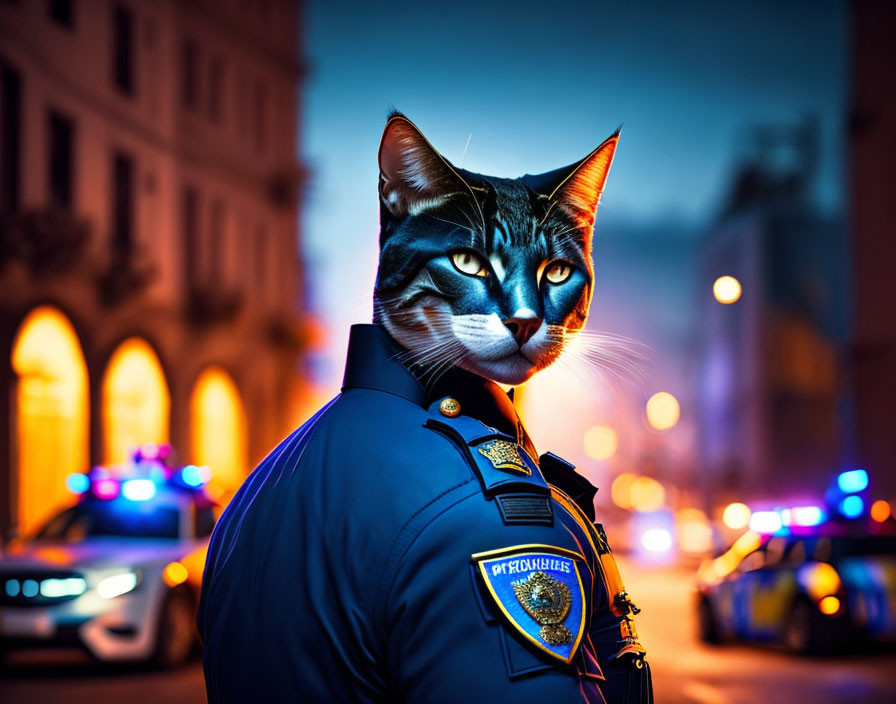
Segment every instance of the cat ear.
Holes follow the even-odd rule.
[[[613,160],[620,133],[620,128],[584,159],[571,167],[572,171],[564,170],[568,173],[549,195],[549,211],[556,207],[564,211],[576,221],[579,227],[589,229],[593,227],[600,198]]]
[[[416,215],[425,210],[442,204],[451,196],[470,189],[447,160],[435,150],[413,123],[400,114],[394,113],[389,119],[385,127],[379,150],[379,191],[383,204],[393,216]]]

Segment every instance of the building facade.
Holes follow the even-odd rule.
[[[849,151],[853,270],[855,286],[855,335],[853,351],[855,417],[855,462],[878,476],[877,488],[886,499],[896,499],[896,437],[893,405],[896,398],[896,281],[891,265],[896,257],[896,238],[893,234],[891,195],[896,185],[892,154],[896,153],[896,96],[891,89],[893,73],[896,69],[896,48],[891,37],[891,29],[896,23],[896,4],[874,0],[859,0],[850,5],[852,16],[852,107],[849,124]]]
[[[817,502],[842,466],[848,445],[848,377],[849,299],[847,246],[844,228],[839,219],[820,213],[811,196],[818,146],[813,122],[793,127],[756,129],[754,149],[735,177],[727,207],[702,244],[699,289],[709,292],[718,276],[734,276],[742,285],[742,296],[728,306],[707,295],[700,298],[701,337],[698,347],[699,456],[704,493],[720,506],[731,501]]]
[[[300,375],[304,334],[297,234],[302,169],[297,160],[298,87],[304,71],[298,54],[298,3],[293,0],[242,2],[238,0],[44,0],[0,3],[0,353],[9,361],[0,379],[0,466],[0,529],[31,530],[65,498],[64,477],[98,463],[122,463],[133,446],[171,441],[183,460],[211,466],[222,498],[234,490],[257,460],[294,426],[304,392]]]

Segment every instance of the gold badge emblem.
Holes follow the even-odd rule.
[[[441,401],[439,408],[441,413],[445,416],[451,418],[458,416],[460,414],[461,408],[460,404],[456,399],[448,397]]]
[[[526,579],[514,584],[513,589],[517,599],[527,614],[541,626],[539,635],[547,644],[555,646],[567,644],[571,639],[571,631],[562,623],[566,618],[570,609],[570,591],[566,585],[541,571],[537,571],[530,574]]]
[[[496,469],[517,471],[527,475],[531,475],[531,470],[524,462],[515,443],[504,440],[497,439],[490,442],[479,448],[479,452],[483,455],[487,457],[492,464]]]

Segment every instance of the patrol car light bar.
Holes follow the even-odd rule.
[[[112,469],[101,466],[93,467],[89,473],[75,473],[68,475],[65,481],[68,489],[77,496],[90,492],[99,499],[111,500],[120,496],[131,501],[138,502],[147,501],[155,497],[160,486],[167,485],[177,488],[193,490],[199,490],[212,479],[212,472],[208,466],[187,465],[179,469],[168,466],[160,459],[150,457],[149,453],[155,446],[144,446],[134,454],[134,462]]]

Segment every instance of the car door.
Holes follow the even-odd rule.
[[[759,585],[761,577],[760,573],[766,563],[766,545],[762,545],[744,557],[737,569],[729,579],[729,584],[732,614],[732,629],[735,637],[745,639],[754,638],[752,625],[754,606],[754,596]]]
[[[769,541],[765,564],[757,576],[757,584],[753,597],[752,629],[754,638],[762,640],[778,639],[789,616],[798,588],[796,569],[805,562],[805,546],[803,540],[794,536],[788,537],[778,536]]]

